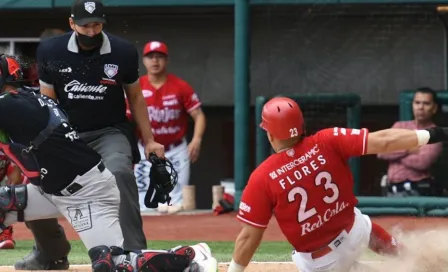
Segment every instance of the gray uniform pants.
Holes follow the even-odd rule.
[[[126,137],[116,128],[109,127],[100,130],[80,133],[80,137],[86,141],[91,147],[101,155],[105,165],[115,176],[120,193],[121,198],[120,211],[120,224],[123,232],[124,240],[124,248],[127,250],[139,250],[148,248],[143,230],[139,204],[139,198],[138,191],[132,167],[132,156],[130,144]],[[41,252],[50,260],[57,260],[68,255],[70,246],[63,232],[56,219],[45,219],[43,220],[30,221],[26,224],[31,230],[35,238],[37,248]]]

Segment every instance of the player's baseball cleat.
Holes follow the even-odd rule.
[[[61,259],[56,261],[48,260],[39,252],[34,245],[32,252],[26,256],[21,260],[17,261],[14,266],[15,270],[68,270],[70,265],[66,256]]]
[[[109,247],[105,246],[97,246],[93,248],[91,248],[88,252],[88,254],[92,262],[92,271],[95,272],[111,272],[114,267],[115,267],[114,263],[112,259],[111,249]]]
[[[3,230],[1,234],[0,232],[0,249],[14,249],[15,247],[15,242],[13,239],[13,230],[12,226],[9,226],[9,227]]]
[[[158,206],[158,208],[157,209],[159,213],[167,213],[168,211],[168,206],[167,204],[163,204],[159,203]]]
[[[206,243],[200,243],[192,246],[190,247],[194,249],[195,255],[192,263],[194,263],[198,264],[199,268],[200,269],[195,271],[191,270],[191,272],[217,272],[218,270],[218,263],[216,259],[212,256],[210,248]]]
[[[147,272],[159,272],[163,271],[178,272],[184,272],[186,268],[190,265],[191,261],[189,255],[177,254],[171,251],[166,251],[162,250],[160,251],[151,251],[138,254],[136,262],[136,271]],[[193,248],[189,250],[193,253]]]
[[[114,269],[113,268],[113,272],[134,272],[134,268],[131,264],[127,263],[124,263],[116,265]]]

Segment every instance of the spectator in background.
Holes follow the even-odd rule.
[[[423,146],[413,150],[406,150],[390,153],[377,155],[379,159],[387,160],[389,164],[387,175],[388,185],[388,196],[431,196],[435,195],[434,189],[435,183],[430,171],[431,167],[442,152],[442,143],[437,143]],[[435,91],[429,88],[419,88],[414,95],[413,104],[413,110],[414,120],[410,121],[399,121],[394,124],[392,128],[399,128],[415,130],[416,129],[424,129],[434,127],[433,118],[439,108]]]

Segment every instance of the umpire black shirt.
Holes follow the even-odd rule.
[[[87,146],[85,142],[79,139],[70,124],[64,123],[57,128],[54,132],[34,153],[41,169],[41,184],[44,191],[51,194],[60,191],[69,185],[78,175],[82,175],[91,169],[100,162],[101,158],[99,154]],[[31,93],[27,94],[20,93],[12,95],[4,92],[0,97],[0,129],[9,135],[12,142],[19,143],[25,146],[29,146],[30,142],[47,126],[49,119],[49,112],[47,107],[41,105],[35,95]]]
[[[126,106],[123,85],[137,83],[139,76],[139,56],[135,47],[125,40],[114,35],[102,33],[103,41],[101,48],[88,51],[84,51],[79,48],[76,41],[76,34],[72,32],[40,42],[37,52],[38,72],[41,86],[52,87],[55,91],[59,104],[67,113],[71,123],[80,132],[95,130],[121,123],[126,122]]]

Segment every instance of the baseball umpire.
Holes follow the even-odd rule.
[[[131,164],[140,160],[133,127],[126,117],[126,106],[123,88],[126,93],[134,119],[138,126],[145,143],[145,156],[154,151],[159,157],[164,157],[164,146],[154,141],[147,113],[146,106],[139,84],[139,54],[132,44],[114,35],[103,33],[103,26],[106,22],[103,4],[97,0],[76,0],[73,5],[69,22],[73,32],[41,42],[37,51],[37,59],[41,93],[58,101],[61,108],[67,112],[69,120],[79,133],[80,137],[102,156],[105,165],[115,175],[121,196],[120,213],[120,221],[124,236],[124,249],[129,250],[137,250],[146,248],[146,241],[142,227],[142,220],[139,207],[137,187]],[[54,224],[45,226],[47,232],[56,232],[58,226]],[[36,269],[25,265],[24,269]]]
[[[62,214],[77,232],[87,249],[94,272],[106,272],[163,271],[182,272],[217,271],[217,260],[211,256],[209,246],[203,243],[190,246],[181,246],[168,250],[140,250],[136,253],[123,250],[123,233],[119,223],[120,193],[114,176],[103,163],[101,156],[87,145],[79,136],[76,130],[70,124],[66,115],[51,98],[31,91],[26,91],[15,87],[23,81],[23,75],[19,65],[14,59],[0,54],[0,125],[2,137],[9,140],[0,143],[0,150],[20,168],[30,181],[28,185],[8,185],[0,187],[0,234],[15,222],[31,221],[46,218],[55,218]],[[164,201],[177,183],[177,176],[171,163],[151,152],[152,169],[150,173],[155,184],[148,194],[152,196],[149,201]]]

